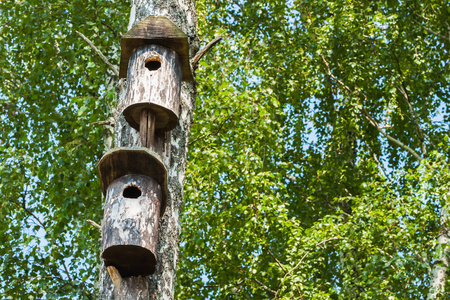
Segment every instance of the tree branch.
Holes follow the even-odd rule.
[[[26,205],[25,196],[21,194],[22,199],[22,203],[18,200],[13,199],[13,197],[10,198],[10,202],[11,202],[17,205],[23,209],[26,213],[38,222],[38,223],[42,228],[45,232],[47,230],[46,226],[42,223],[38,217],[34,215],[34,213],[27,208]]]
[[[390,177],[389,179],[388,174],[385,169],[381,162],[379,161],[375,153],[375,152],[372,151],[371,147],[369,147],[370,152],[371,152],[374,159],[378,165],[378,166],[387,180],[390,181]]]
[[[383,135],[390,141],[396,144],[409,152],[420,162],[422,159],[418,153],[412,149],[386,133],[378,124],[368,113],[365,109],[366,108],[362,107],[362,111],[365,116],[365,117],[369,122],[371,124]]]
[[[269,254],[276,262],[285,273],[286,273],[286,270],[282,264],[273,254],[267,246],[266,247],[266,248]]]
[[[374,126],[378,131],[390,141],[411,153],[419,162],[422,160],[421,156],[415,151],[398,140],[387,134],[378,124],[375,120],[375,119],[370,116],[363,106],[362,106],[361,110],[370,124]],[[322,58],[324,63],[327,70],[327,74],[334,80],[344,87],[348,92],[352,93],[352,90],[346,85],[332,74],[328,64],[326,61],[324,56],[322,54]],[[364,95],[365,99],[367,99],[368,98]],[[427,164],[426,165],[427,167],[431,167]]]
[[[27,190],[25,190],[25,194],[20,194],[22,198],[22,203],[18,200],[14,200],[12,197],[9,201],[21,207],[27,214],[35,219],[39,224],[42,228],[43,230],[47,232],[47,228],[34,213],[27,208],[26,203],[26,199],[25,195],[27,192]],[[64,256],[60,253],[58,249],[56,249],[56,253],[61,257],[62,257],[62,265],[66,274],[68,281],[66,281],[60,278],[61,277],[52,276],[53,278],[57,278],[65,282],[65,284],[69,285],[75,288],[76,286],[70,282],[73,282],[72,277],[71,279],[70,273],[64,261]],[[89,293],[82,289],[82,292],[86,294],[86,295],[89,299],[93,299],[92,298]],[[56,245],[56,243],[52,240],[51,244]]]
[[[412,21],[420,26],[427,31],[435,36],[445,40],[450,41],[450,37],[447,37],[435,31],[434,31],[431,29],[422,24],[421,23],[414,20],[412,20]]]
[[[283,280],[288,276],[296,269],[299,267],[302,262],[306,257],[307,255],[313,251],[314,250],[310,250],[306,252],[300,260],[295,267],[288,272],[283,279]],[[315,244],[314,247],[317,247],[328,242],[332,240],[341,239],[340,237],[333,237],[328,239],[327,239]]]
[[[199,137],[188,143],[188,146],[190,146],[196,142],[197,141],[206,137],[213,136],[213,135],[217,135],[220,131],[226,122],[232,118],[233,116],[234,115],[229,115],[219,126],[217,130],[208,134],[199,136]]]
[[[326,60],[323,54],[322,56],[321,56],[326,68],[328,76],[329,76],[334,80],[344,87],[349,93],[352,93],[352,90],[346,85],[341,81],[334,76],[331,72],[331,68],[330,70],[329,65]]]
[[[97,223],[96,222],[89,219],[87,220],[86,221],[96,228],[100,230],[101,232],[101,226]]]
[[[207,52],[217,43],[224,37],[221,35],[220,35],[216,37],[204,47],[200,50],[197,53],[192,60],[191,66],[192,64],[192,69],[194,70],[198,67],[198,63],[199,61],[203,56]]]
[[[407,102],[409,109],[411,112],[413,116],[413,120],[416,126],[416,128],[419,134],[421,149],[422,147],[422,152],[425,156],[426,154],[426,150],[424,141],[425,137],[430,143],[431,141],[429,138],[423,131],[420,127],[418,121],[418,119],[411,102],[409,97],[408,92],[403,82],[401,83],[402,87],[403,88],[397,87],[396,88],[400,93],[403,97],[406,102]]]
[[[408,105],[410,111],[413,117],[413,121],[415,125],[419,135],[420,145],[422,149],[422,153],[426,156],[426,150],[424,141],[424,137],[425,135],[421,129],[419,125],[418,119],[414,109],[411,102],[407,88],[403,80],[403,76],[404,76],[400,66],[400,61],[395,52],[395,51],[391,50],[392,53],[396,62],[397,67],[399,74],[402,78],[401,83],[401,87],[396,86],[396,88],[403,97],[403,98]]]
[[[268,287],[260,281],[256,279],[252,278],[252,280],[262,287],[264,290],[273,294],[276,295],[276,291],[273,290]]]
[[[115,122],[114,122],[113,118],[111,118],[107,120],[94,122],[89,125],[101,125],[110,126],[114,125]]]
[[[81,33],[76,30],[75,29],[75,33],[81,37],[94,51],[103,61],[115,75],[115,76],[119,77],[119,72],[109,61],[94,44],[85,36]]]
[[[118,37],[118,33],[109,25],[106,23],[102,21],[100,23],[106,27],[110,30],[111,30],[114,35],[114,37]]]
[[[300,260],[296,265],[296,266],[287,272],[281,281],[279,286],[280,288],[284,281],[284,280],[289,276],[298,268],[309,253],[310,253],[314,250],[309,250],[304,254]],[[316,247],[326,243],[332,240],[341,239],[340,237],[333,237],[328,239],[327,239],[315,244],[314,247]],[[279,289],[275,294],[274,300],[275,299],[277,299],[279,291]],[[298,289],[297,289],[301,297],[302,297],[302,295]]]

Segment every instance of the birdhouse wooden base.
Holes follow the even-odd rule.
[[[121,147],[117,148],[113,148],[104,154],[99,163],[98,168],[102,185],[102,193],[106,196],[108,187],[116,179],[129,174],[133,174],[144,175],[154,179],[161,186],[161,217],[164,213],[168,197],[167,182],[167,170],[162,160],[158,154],[146,148],[132,148]]]
[[[126,175],[114,180],[107,188],[102,229],[102,257],[105,261],[106,266],[112,265],[118,270],[122,277],[137,276],[146,276],[154,273],[156,265],[156,255],[157,247],[162,193],[161,192],[161,187],[156,180],[144,175],[130,174],[132,175]]]

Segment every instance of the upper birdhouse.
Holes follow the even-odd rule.
[[[124,107],[123,114],[128,123],[139,132],[143,128],[151,128],[151,136],[153,131],[168,131],[174,128],[178,123],[180,101],[181,81],[192,81],[193,79],[189,61],[188,42],[187,36],[168,19],[160,16],[150,16],[140,22],[122,37],[121,45],[122,49],[120,69],[120,77],[127,77],[127,87],[126,96],[123,102]]]
[[[181,31],[178,27],[167,18],[162,16],[149,16],[130,29],[126,34],[122,36],[121,43],[121,56],[119,78],[126,78],[128,72],[129,60],[133,50],[141,46],[148,45],[159,45],[175,51],[179,56],[181,60],[182,70],[182,81],[193,81],[192,73],[189,60],[189,47],[187,35]]]

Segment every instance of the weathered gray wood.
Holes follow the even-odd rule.
[[[119,147],[107,151],[100,161],[98,166],[103,194],[106,195],[108,187],[116,179],[129,174],[141,174],[153,178],[160,184],[162,193],[161,202],[161,214],[163,216],[167,202],[167,170],[160,156],[156,153],[146,148],[137,148]]]
[[[147,277],[149,293],[149,299],[168,300],[176,299],[174,293],[176,281],[178,254],[178,237],[181,231],[179,218],[183,200],[183,184],[187,158],[186,153],[189,133],[193,118],[193,109],[196,90],[193,83],[183,83],[181,94],[181,105],[179,125],[173,130],[165,133],[157,132],[155,135],[158,146],[156,150],[161,156],[169,170],[167,175],[170,199],[165,213],[160,222],[160,226],[157,269],[154,274]],[[194,0],[131,0],[130,18],[128,28],[129,30],[139,22],[150,15],[162,15],[167,17],[188,35],[190,56],[194,58],[200,42],[196,34],[196,14]],[[115,133],[114,142],[116,147],[140,147],[140,142],[139,132],[129,126],[121,114],[123,101],[125,97],[125,80],[120,80],[117,87],[119,100],[115,116]],[[104,265],[100,271],[99,288],[99,299],[120,299],[115,297],[113,282]],[[135,286],[123,285],[121,294],[135,295]],[[137,285],[143,277],[130,277],[126,280],[135,281]],[[164,148],[166,152],[159,152]],[[161,138],[166,135],[165,139]]]
[[[139,276],[135,277],[124,278],[122,282],[121,289],[119,290],[115,299],[120,300],[148,300],[149,298],[148,277],[143,277]]]
[[[181,62],[178,54],[173,50],[157,45],[145,45],[134,50],[130,58],[128,71],[127,88],[126,96],[122,106],[124,107],[123,114],[130,125],[138,131],[140,128],[140,119],[142,110],[147,109],[151,109],[156,118],[155,125],[155,129],[159,131],[167,131],[173,129],[178,123],[180,103],[181,77]],[[153,66],[152,62],[161,66]]]
[[[149,300],[148,285],[148,278],[140,276],[134,277],[122,278],[118,270],[113,266],[108,266],[107,270],[114,285],[114,299],[119,300]]]
[[[155,125],[156,117],[154,113],[149,109],[144,109],[141,111],[140,122],[140,134],[141,146],[144,147],[154,150],[155,146]]]
[[[119,76],[121,78],[129,77],[128,68],[129,64],[129,60],[133,50],[141,46],[155,44],[174,50],[181,57],[182,75],[184,81],[192,81],[193,79],[189,58],[189,48],[187,35],[181,31],[178,27],[167,18],[162,16],[148,16],[129,30],[121,39],[121,58]]]
[[[146,276],[154,273],[157,259],[156,257],[162,193],[161,188],[157,181],[147,176],[141,175],[134,174],[130,175],[126,175],[115,180],[108,186],[107,191],[104,209],[104,217],[102,227],[102,257],[105,261],[106,266],[114,266],[119,272],[122,277],[137,276]]]

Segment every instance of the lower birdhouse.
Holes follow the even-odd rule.
[[[167,171],[160,157],[154,152],[145,148],[116,148],[109,151],[101,158],[98,167],[102,184],[102,190],[106,199],[104,209],[104,218],[102,226],[102,256],[107,266],[113,266],[118,270],[122,277],[137,276],[146,276],[154,273],[156,267],[159,223],[160,218],[163,214],[167,201]]]
[[[115,180],[108,186],[106,194],[105,211],[102,229],[102,257],[105,261],[106,266],[114,266],[120,273],[122,277],[137,276],[146,276],[154,273],[156,265],[159,224],[162,194],[160,186],[156,180],[150,177],[143,175],[132,174],[123,176]]]
[[[118,147],[107,151],[100,161],[98,165],[103,195],[106,196],[108,186],[116,179],[128,174],[138,174],[150,177],[156,180],[160,185],[162,190],[161,209],[161,217],[164,213],[168,197],[167,182],[167,170],[160,156],[155,152],[149,149],[135,147],[131,148],[125,147]]]

